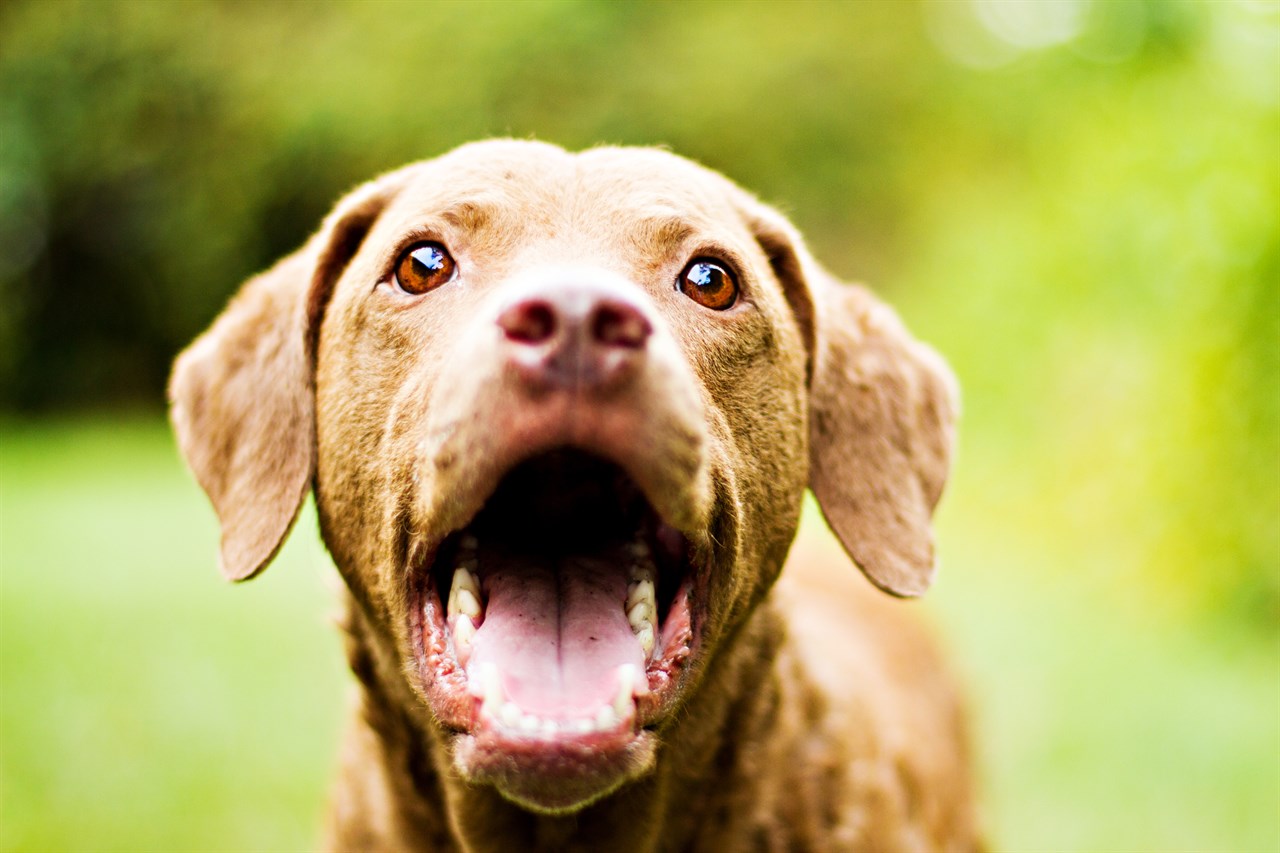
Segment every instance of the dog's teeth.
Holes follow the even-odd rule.
[[[473,551],[478,547],[478,539],[472,534],[463,534],[459,539],[459,547],[464,550]]]
[[[616,714],[611,706],[603,706],[598,711],[594,719],[595,728],[599,730],[608,730],[614,728],[621,722],[621,718]]]
[[[480,590],[478,578],[469,568],[464,565],[459,565],[454,572],[451,586],[451,590],[463,591],[464,590],[470,592],[477,601],[480,597]]]
[[[484,705],[492,705],[495,709],[504,703],[505,697],[500,675],[495,664],[487,664],[481,674],[484,693]]]
[[[519,726],[523,715],[518,706],[512,702],[505,702],[501,707],[497,715],[502,725],[508,728],[515,728]]]
[[[475,595],[469,589],[460,589],[456,597],[456,603],[459,614],[465,616],[469,617],[473,620],[479,619],[483,612],[479,602]]]
[[[618,667],[617,671],[618,681],[617,691],[611,707],[618,718],[624,720],[631,716],[634,709],[633,697],[635,692],[638,669],[634,664],[625,664]]]
[[[471,641],[474,637],[477,630],[473,620],[467,614],[459,614],[453,624],[452,632],[455,644],[465,645],[469,646]]]
[[[651,551],[647,543],[642,540],[635,540],[627,544],[627,552],[631,558],[629,570],[630,578],[633,582],[647,580],[652,581],[656,574]]]
[[[648,658],[652,653],[656,644],[655,632],[651,623],[646,623],[636,631],[636,637],[640,644],[646,658]]]
[[[558,735],[560,730],[560,725],[554,720],[549,719],[542,721],[539,733],[544,737],[552,738]]]
[[[536,716],[528,714],[524,714],[519,720],[517,726],[521,732],[532,734],[540,731],[542,724],[542,720]]]
[[[628,670],[628,675],[630,679],[632,696],[643,696],[649,694],[649,680],[644,668],[633,665],[624,665]]]
[[[483,610],[480,604],[479,582],[475,574],[464,567],[457,567],[454,572],[450,590],[448,608],[448,615],[465,614],[475,621],[481,617]]]
[[[583,734],[588,733],[595,730],[595,720],[588,718],[574,720],[567,724],[567,728],[574,733]]]
[[[452,624],[452,632],[455,654],[460,664],[465,667],[470,654],[471,643],[476,633],[475,624],[469,616],[459,613]]]
[[[496,718],[505,701],[505,697],[501,681],[501,677],[495,664],[484,664],[474,671],[468,671],[468,691],[471,695],[482,699],[481,714]]]
[[[637,630],[643,626],[651,624],[652,610],[652,605],[649,601],[641,600],[636,603],[628,610],[627,615],[628,620],[633,630]]]
[[[494,666],[492,663],[478,668],[469,668],[466,670],[467,680],[467,689],[470,695],[479,699],[483,699],[485,694],[485,689],[484,677],[488,669]]]
[[[626,603],[626,607],[629,611],[633,606],[642,601],[646,601],[652,603],[656,601],[655,587],[652,579],[643,579],[635,582],[630,585]]]
[[[652,580],[642,580],[635,583],[629,592],[626,605],[628,622],[641,645],[646,658],[651,654],[656,643],[656,600]]]

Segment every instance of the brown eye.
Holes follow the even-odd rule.
[[[448,282],[454,278],[456,271],[456,263],[443,246],[435,242],[426,242],[413,245],[403,253],[397,262],[395,270],[396,283],[404,292],[414,295],[423,294]]]
[[[733,275],[726,267],[715,261],[707,259],[699,259],[692,262],[681,274],[678,280],[679,289],[686,295],[702,306],[719,311],[728,309],[735,303],[738,295],[738,285]]]

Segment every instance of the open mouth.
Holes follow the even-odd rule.
[[[689,540],[663,521],[621,466],[578,450],[559,449],[530,458],[509,471],[475,517],[411,569],[412,630],[427,699],[443,724],[517,754],[622,748],[662,714],[694,645],[695,623],[690,604],[702,581]]]

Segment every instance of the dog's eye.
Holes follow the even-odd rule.
[[[396,282],[400,289],[409,294],[420,295],[436,288],[452,280],[456,271],[456,263],[443,245],[435,242],[426,242],[413,245],[402,254],[396,264],[395,273]]]
[[[688,265],[678,278],[678,287],[686,295],[702,306],[719,311],[728,309],[735,303],[738,295],[738,285],[732,273],[718,262],[707,259],[697,259]]]

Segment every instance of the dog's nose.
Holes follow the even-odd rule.
[[[626,380],[643,360],[645,348],[654,328],[641,309],[624,297],[599,289],[575,286],[523,297],[507,307],[498,315],[497,323],[501,330],[508,360],[526,382],[539,387],[554,386],[589,391],[610,389]]]

